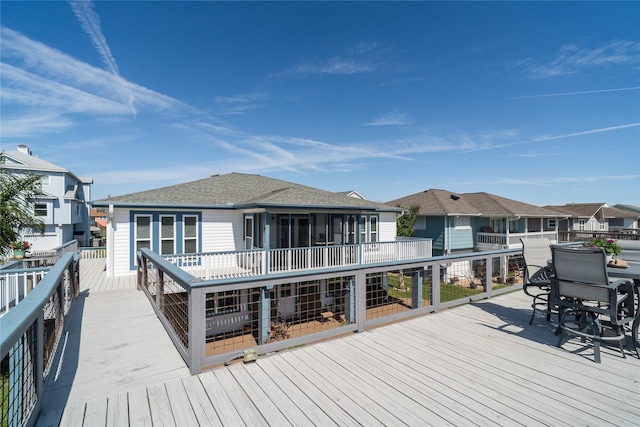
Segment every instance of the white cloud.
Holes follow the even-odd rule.
[[[603,93],[623,91],[640,90],[640,86],[635,87],[619,88],[611,89],[607,89],[586,91],[572,92],[558,93],[546,94],[534,95],[510,97],[506,99],[521,99],[538,98],[549,97],[570,96],[590,94]]]
[[[508,143],[494,144],[490,142],[467,149],[466,152],[470,152],[488,150],[533,143],[540,142],[550,141],[587,135],[608,132],[637,127],[640,127],[640,122],[632,123],[589,130],[559,135],[545,135],[528,139],[527,140]]]
[[[108,70],[115,76],[120,77],[120,73],[115,60],[111,52],[103,33],[102,33],[99,16],[94,12],[92,1],[84,0],[75,0],[68,2],[77,18],[80,22],[83,29],[91,38],[93,43],[100,55]],[[126,84],[121,84],[119,88],[128,105],[133,116],[137,114],[134,104],[134,94]],[[121,78],[115,81],[122,82]]]
[[[12,116],[2,115],[1,124],[3,138],[30,138],[48,134],[62,132],[76,125],[73,121],[54,112],[40,112],[36,114]]]
[[[369,122],[362,124],[365,126],[375,126],[406,125],[412,123],[411,119],[409,115],[405,113],[397,111],[391,111]]]
[[[622,65],[640,65],[640,41],[630,41],[614,40],[602,46],[594,48],[586,48],[575,45],[563,45],[552,60],[542,63],[536,63],[530,59],[519,61],[519,65],[523,67],[526,76],[531,79],[543,79],[567,76],[589,69]]]
[[[106,116],[131,116],[131,105],[122,97],[123,90],[132,93],[140,110],[156,113],[162,112],[173,115],[197,114],[204,115],[197,110],[172,98],[129,82],[114,74],[87,64],[3,26],[0,31],[1,58],[0,69],[2,76],[3,126],[12,126],[5,117],[10,108],[26,107],[35,109],[34,118],[40,116],[42,110],[53,110],[62,117],[66,114],[78,113],[93,115],[102,118]],[[25,114],[22,120],[29,115]]]

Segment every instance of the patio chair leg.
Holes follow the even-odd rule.
[[[536,311],[535,301],[534,299],[534,304],[532,304],[533,311],[530,320],[529,324],[532,325],[534,320]]]
[[[603,332],[601,327],[600,322],[597,318],[593,318],[593,332],[594,336],[593,340],[594,354],[594,359],[595,363],[601,363],[600,350],[600,341],[599,337],[601,337]]]

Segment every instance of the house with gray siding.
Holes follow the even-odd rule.
[[[68,169],[49,162],[34,155],[27,145],[18,145],[16,151],[8,151],[1,154],[5,162],[3,167],[13,174],[34,174],[41,177],[44,195],[33,202],[34,212],[45,224],[45,230],[44,235],[24,235],[23,238],[31,243],[33,251],[48,250],[58,247],[75,239],[80,246],[90,246],[90,217],[89,202],[91,198],[91,191],[92,179],[78,177]]]

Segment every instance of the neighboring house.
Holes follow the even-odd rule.
[[[45,225],[45,235],[26,235],[22,237],[32,243],[32,250],[49,250],[69,242],[75,239],[80,246],[88,246],[90,237],[90,219],[88,202],[91,198],[91,190],[92,178],[79,178],[67,169],[56,165],[34,156],[27,145],[18,145],[17,150],[1,153],[5,161],[4,167],[14,173],[32,173],[42,177],[42,189],[45,195],[34,201],[35,214],[41,218]]]
[[[632,205],[622,204],[617,204],[612,207],[623,212],[613,221],[610,220],[610,227],[622,231],[631,232],[637,235],[640,231],[640,207]],[[619,219],[622,218],[622,221]]]
[[[545,208],[551,209],[565,214],[565,218],[559,222],[559,231],[575,232],[586,231],[598,232],[619,231],[627,230],[632,231],[638,228],[638,213],[628,210],[619,209],[614,207],[610,207],[605,203],[571,203],[560,206],[545,206]]]
[[[283,263],[300,254],[294,248],[323,248],[340,247],[344,250],[334,256],[345,256],[349,248],[344,246],[376,242],[394,242],[396,234],[396,217],[403,209],[258,175],[230,173],[167,187],[93,201],[93,207],[107,209],[107,275],[131,274],[136,267],[136,251],[145,246],[162,255],[246,251],[258,248],[271,252],[271,262],[278,256],[288,257]],[[303,263],[306,258],[293,261]]]
[[[107,212],[103,209],[100,210],[91,208],[90,212],[91,220],[91,237],[93,241],[92,246],[103,246],[102,239],[106,236],[107,216]]]
[[[558,221],[563,215],[555,211],[524,203],[483,192],[459,194],[444,190],[432,189],[387,202],[387,204],[408,209],[415,204],[421,207],[416,219],[414,236],[433,239],[433,255],[442,255],[480,250],[488,250],[517,247],[521,246],[520,238],[533,237],[547,237],[552,242],[557,241],[557,229]]]

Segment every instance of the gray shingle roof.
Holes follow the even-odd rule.
[[[414,204],[421,205],[420,214],[428,216],[457,215],[482,216],[521,216],[554,217],[561,216],[560,212],[498,196],[484,192],[459,194],[444,190],[432,189],[391,201],[386,203],[394,206],[399,205],[407,209]]]
[[[387,211],[398,211],[398,209],[384,204],[359,199],[336,193],[281,180],[251,174],[231,173],[223,175],[216,175],[195,181],[134,193],[94,201],[94,205],[99,206],[113,205],[162,206],[190,206],[242,208],[261,207],[324,208]]]
[[[38,171],[57,172],[69,172],[68,170],[59,166],[32,155],[27,154],[17,150],[13,151],[8,151],[2,154],[6,161],[5,167],[12,169],[21,169]]]
[[[547,206],[547,208],[553,209],[578,218],[602,217],[607,218],[635,218],[639,214],[628,210],[619,209],[614,207],[610,207],[603,203],[573,203],[560,206]]]
[[[571,204],[551,206],[551,205],[544,207],[551,209],[573,216],[578,217],[584,217],[589,218],[595,215],[602,207],[605,203],[571,203]]]

